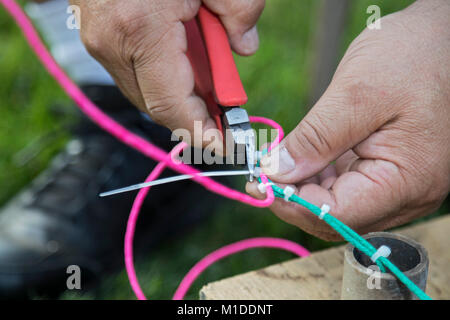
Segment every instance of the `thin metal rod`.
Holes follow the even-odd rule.
[[[98,196],[105,197],[122,193],[136,190],[148,187],[180,181],[185,180],[191,179],[195,176],[191,175],[180,175],[161,179],[137,184],[114,190],[102,193]],[[196,175],[198,176],[211,177],[227,176],[231,176],[248,175],[250,170],[238,170],[236,171],[222,171],[202,172]]]

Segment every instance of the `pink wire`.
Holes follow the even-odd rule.
[[[159,162],[164,162],[166,166],[182,174],[194,175],[193,180],[200,184],[210,191],[231,199],[238,201],[257,207],[268,207],[273,203],[274,199],[273,191],[269,190],[266,199],[262,200],[256,199],[248,195],[227,187],[209,178],[196,175],[199,171],[188,165],[180,163],[174,163],[167,157],[167,153],[144,139],[134,134],[102,112],[77,86],[65,73],[54,60],[42,42],[31,22],[21,8],[14,0],[0,0],[3,5],[15,20],[22,30],[29,44],[48,71],[88,117],[103,129],[108,132],[119,140],[149,157]],[[266,176],[261,178],[266,181]]]
[[[271,205],[275,199],[272,189],[268,187],[267,198],[263,200],[259,200],[220,184],[210,178],[198,176],[199,171],[190,166],[173,161],[173,156],[177,154],[188,145],[180,143],[169,154],[142,138],[132,133],[109,117],[94,104],[89,99],[73,82],[64,72],[55,61],[42,42],[31,22],[18,4],[13,0],[0,0],[1,3],[20,27],[30,46],[34,51],[44,66],[66,92],[89,118],[106,131],[124,143],[138,150],[147,156],[159,162],[146,181],[151,181],[157,178],[166,167],[183,174],[194,175],[193,180],[202,185],[207,189],[228,198],[235,200],[257,207],[266,207]],[[224,247],[210,254],[194,266],[185,277],[174,295],[174,299],[182,299],[197,276],[213,263],[229,255],[255,247],[267,247],[284,249],[300,256],[306,256],[310,253],[299,245],[283,239],[265,238],[258,238],[241,241]],[[124,248],[126,269],[128,274],[131,286],[139,300],[146,298],[139,284],[135,271],[133,259],[133,242],[136,224],[142,204],[151,187],[149,187],[140,190],[133,204],[127,225]],[[278,129],[279,134],[276,140],[270,145],[272,149],[283,137],[283,130],[275,121],[260,117],[251,117],[251,121],[266,124]],[[261,174],[262,183],[267,183],[267,177]]]
[[[198,262],[188,273],[183,279],[174,295],[173,300],[182,300],[192,284],[204,270],[216,262],[226,257],[249,249],[265,247],[266,248],[276,248],[291,252],[301,257],[309,256],[310,252],[303,247],[291,241],[277,238],[253,238],[240,241],[223,247],[211,253]]]
[[[222,248],[210,254],[194,266],[184,278],[180,284],[173,298],[175,300],[182,300],[192,284],[201,273],[209,266],[213,263],[227,256],[255,247],[265,247],[278,248],[290,251],[300,256],[305,256],[310,253],[299,245],[286,240],[273,238],[255,238],[257,239],[244,240]],[[142,205],[151,187],[147,187],[140,190],[134,201],[127,224],[124,247],[125,265],[131,288],[139,300],[146,300],[146,297],[138,281],[134,265],[133,248],[133,242],[136,224],[140,211]],[[265,124],[273,127],[279,132],[276,138],[269,148],[270,149],[277,145],[282,139],[284,135],[282,127],[273,120],[261,117],[252,116],[249,121]],[[154,169],[145,182],[155,181],[165,168],[165,163],[160,162]],[[169,158],[173,160],[188,144],[182,142],[175,147],[170,153]]]
[[[276,122],[274,120],[263,117],[255,116],[250,116],[250,121],[254,123],[259,123],[264,124],[273,128],[277,130],[278,134],[274,142],[272,142],[268,149],[268,151],[272,150],[275,146],[279,144],[284,137],[284,131],[282,127]]]
[[[134,202],[128,219],[126,233],[125,233],[124,256],[126,270],[131,287],[134,292],[136,296],[139,300],[147,300],[141,288],[138,280],[136,274],[134,264],[133,245],[135,230],[136,225],[140,210],[145,199],[151,187],[147,187],[140,190],[137,195]],[[161,174],[165,167],[165,164],[161,162],[158,164],[145,181],[148,182],[155,180]]]
[[[147,300],[141,288],[135,272],[133,252],[133,242],[137,220],[143,203],[151,187],[141,188],[135,199],[128,220],[125,236],[124,253],[126,269],[130,284],[136,296],[140,300]],[[156,180],[166,167],[165,163],[160,162],[153,170],[145,181],[148,182]],[[169,156],[171,159],[182,151],[188,145],[181,141],[171,152]]]

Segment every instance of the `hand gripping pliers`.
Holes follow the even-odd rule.
[[[226,145],[232,145],[235,164],[244,165],[248,168],[249,173],[247,177],[249,181],[253,181],[255,166],[256,139],[255,134],[251,127],[249,117],[246,110],[240,107],[248,102],[248,98],[241,81],[233,56],[227,34],[219,18],[203,5],[199,11],[197,17],[185,24],[187,34],[188,46],[187,54],[193,68],[195,80],[195,90],[205,101],[211,116],[216,122],[217,128],[221,131]]]

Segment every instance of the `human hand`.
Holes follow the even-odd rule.
[[[185,28],[183,23],[195,17],[202,3],[219,16],[228,34],[232,48],[240,55],[251,55],[257,50],[259,43],[256,23],[265,5],[265,0],[150,0],[146,1],[130,0],[71,0],[71,3],[79,6],[81,10],[81,37],[89,52],[107,69],[126,96],[141,110],[147,112],[154,121],[172,129],[187,129],[194,138],[194,121],[201,121],[204,146],[208,145],[219,152],[223,149],[220,138],[215,137],[212,143],[205,139],[213,139],[206,130],[216,128],[215,122],[210,118],[204,101],[194,93],[194,77],[190,63],[186,55],[187,45]]]
[[[383,18],[381,22],[381,30],[366,30],[354,40],[341,62],[328,89],[308,114],[278,147],[262,160],[262,168],[276,184],[296,186],[296,195],[320,207],[325,203],[331,206],[330,213],[359,232],[364,233],[393,227],[429,213],[438,208],[450,190],[450,2],[445,0],[419,0],[407,9]],[[282,219],[310,233],[327,240],[338,240],[338,235],[322,221],[299,205],[278,198],[271,207],[274,213]],[[255,183],[247,185],[247,191],[257,197],[264,197]]]

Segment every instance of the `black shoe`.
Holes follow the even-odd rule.
[[[143,181],[156,164],[151,160],[124,145],[85,120],[78,127],[75,137],[61,154],[56,157],[48,169],[33,181],[32,185],[8,203],[0,216],[0,298],[19,298],[42,294],[53,296],[66,288],[67,266],[76,265],[81,268],[83,289],[92,280],[98,280],[104,273],[123,266],[123,239],[127,220],[136,192],[99,199],[98,193]],[[210,214],[218,198],[207,192],[200,186],[190,181],[152,188],[141,211],[136,234],[136,247],[150,248],[168,236],[175,234]],[[108,105],[108,111],[129,128],[153,141],[159,140],[161,148],[171,149],[170,133],[161,127],[144,120],[136,110],[130,107],[115,88],[90,87],[84,89],[99,105]]]

